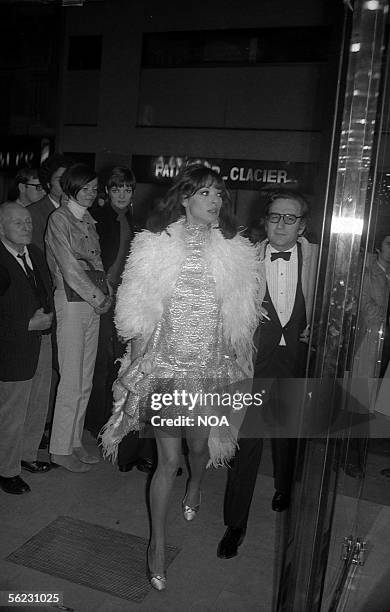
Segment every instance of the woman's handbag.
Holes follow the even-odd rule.
[[[82,259],[77,260],[82,261],[88,265],[88,269],[83,270],[85,273],[96,286],[106,295],[108,294],[108,289],[105,272],[101,270],[96,270],[88,260]],[[82,297],[74,290],[70,287],[68,283],[64,280],[64,287],[68,303],[69,302],[80,302],[84,301]]]

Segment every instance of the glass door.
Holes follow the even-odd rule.
[[[372,430],[372,405],[377,386],[374,379],[378,369],[378,359],[376,355],[370,374],[361,359],[368,353],[361,343],[363,325],[365,274],[369,246],[372,242],[375,188],[377,176],[379,111],[381,103],[380,88],[385,70],[383,61],[385,29],[388,7],[387,1],[358,1],[346,4],[345,53],[340,65],[338,102],[335,114],[332,155],[329,166],[327,201],[324,216],[312,333],[305,391],[302,397],[301,416],[301,433],[292,508],[287,521],[286,549],[276,610],[328,611],[338,609],[352,566],[360,564],[363,556],[359,533],[364,524],[375,520],[375,511],[366,513],[362,500],[369,434]],[[379,339],[372,354],[382,346]]]
[[[390,608],[390,587],[389,583],[390,563],[388,559],[388,520],[390,516],[390,409],[389,326],[390,254],[389,143],[388,138],[390,126],[389,53],[389,33],[387,29],[385,39],[385,49],[375,133],[377,141],[376,154],[372,161],[365,215],[366,236],[363,235],[363,246],[364,264],[357,307],[355,337],[350,382],[351,395],[350,401],[354,414],[366,414],[367,419],[362,419],[351,428],[349,442],[349,451],[346,456],[345,472],[356,478],[356,504],[357,510],[348,540],[345,544],[344,582],[340,581],[336,595],[332,599],[332,606],[327,609],[361,612],[368,610],[385,610]],[[349,482],[343,493],[353,496],[354,492]]]

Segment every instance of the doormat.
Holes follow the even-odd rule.
[[[147,539],[64,516],[60,516],[35,535],[18,549],[7,557],[8,561],[34,569],[120,598],[137,602],[141,602],[151,589],[146,573],[146,561]],[[166,551],[167,566],[179,552],[177,547],[167,546]]]

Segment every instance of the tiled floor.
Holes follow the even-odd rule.
[[[208,471],[204,483],[201,511],[194,522],[186,524],[181,515],[181,503],[186,479],[186,475],[176,478],[168,524],[168,541],[181,550],[168,570],[168,588],[162,594],[151,589],[142,604],[130,602],[6,561],[7,555],[60,515],[66,515],[147,538],[149,529],[145,501],[146,476],[137,470],[122,474],[110,463],[102,461],[87,474],[74,474],[60,468],[43,475],[22,474],[33,490],[28,494],[17,497],[0,492],[0,529],[1,535],[0,590],[61,590],[64,595],[64,606],[76,612],[180,611],[185,612],[228,611],[269,612],[272,608],[276,522],[282,519],[270,510],[270,503],[273,493],[273,483],[271,477],[259,475],[247,536],[236,559],[221,560],[216,557],[216,547],[224,531],[222,519],[222,506],[226,474],[223,469]],[[87,445],[95,444],[88,436]]]
[[[30,494],[19,496],[7,495],[0,490],[0,590],[18,590],[63,591],[66,610],[77,612],[177,612],[272,612],[281,534],[283,530],[283,516],[270,511],[270,503],[273,493],[273,479],[268,475],[259,474],[246,538],[237,557],[228,561],[216,558],[216,547],[224,531],[222,509],[226,472],[222,469],[208,471],[204,481],[201,511],[194,522],[186,524],[181,515],[181,503],[186,481],[186,475],[176,478],[168,524],[168,541],[181,549],[168,571],[168,589],[162,593],[151,590],[141,604],[127,601],[6,561],[6,557],[58,516],[65,515],[147,538],[149,530],[145,499],[146,491],[146,475],[136,470],[122,474],[110,463],[102,461],[87,474],[73,474],[61,468],[44,475],[22,474],[33,490]],[[359,571],[348,598],[347,610],[358,612],[390,612],[388,545],[389,508],[369,499],[357,503],[350,490],[353,483],[346,478],[337,500],[327,581],[330,590],[340,562],[340,547],[345,530],[357,521],[361,534],[370,542],[367,563]],[[271,474],[271,464],[269,446],[266,442],[260,471]],[[86,446],[92,446],[96,442],[86,433]],[[390,481],[381,480],[377,486],[390,487]],[[19,607],[6,609],[13,610],[32,609]],[[375,474],[378,459],[374,458]],[[55,608],[43,607],[43,612]]]

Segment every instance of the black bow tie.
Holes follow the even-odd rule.
[[[272,252],[271,255],[271,262],[279,258],[286,260],[284,261],[289,261],[291,256],[291,252]]]

